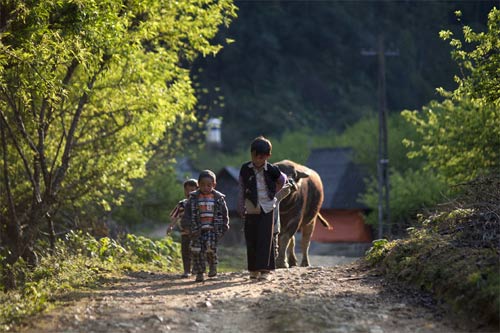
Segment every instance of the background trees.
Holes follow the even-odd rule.
[[[20,255],[34,263],[33,242],[39,237],[42,226],[54,237],[54,221],[62,221],[62,212],[81,212],[99,202],[101,209],[106,209],[114,202],[121,200],[120,193],[130,188],[129,179],[144,175],[146,162],[152,153],[152,147],[176,125],[194,119],[193,108],[196,101],[189,73],[189,64],[199,55],[216,54],[222,46],[211,41],[221,25],[226,25],[237,15],[231,1],[209,1],[169,2],[150,0],[125,1],[115,0],[93,1],[53,1],[36,2],[2,1],[0,7],[0,96],[1,196],[0,220],[2,245],[8,248],[8,263],[13,264]]]
[[[488,15],[487,31],[475,32],[468,26],[463,26],[463,40],[453,38],[450,31],[441,32],[443,39],[448,40],[454,48],[452,55],[462,70],[461,75],[454,77],[459,86],[452,92],[440,91],[447,98],[442,102],[433,101],[421,111],[406,111],[402,114],[413,124],[422,136],[422,143],[416,146],[412,156],[425,156],[428,160],[428,167],[433,168],[450,184],[473,180],[479,176],[498,175],[500,168],[500,94],[498,89],[500,80],[500,11],[494,7]],[[408,145],[415,143],[408,140]]]
[[[225,151],[233,152],[247,145],[248,140],[261,134],[278,137],[287,132],[310,128],[316,133],[323,134],[331,130],[341,132],[360,119],[374,114],[377,103],[377,63],[375,57],[364,57],[361,50],[376,50],[378,33],[384,33],[386,50],[399,51],[399,56],[387,58],[386,68],[387,88],[387,104],[389,112],[397,113],[405,109],[416,109],[439,97],[434,88],[441,87],[450,90],[454,88],[453,76],[458,73],[458,67],[450,58],[451,47],[439,38],[439,31],[446,29],[456,33],[461,29],[461,24],[483,29],[486,16],[497,1],[430,2],[426,1],[367,1],[361,6],[355,1],[242,1],[236,3],[239,7],[238,21],[228,29],[222,30],[219,38],[231,38],[236,41],[224,48],[216,58],[200,58],[195,64],[197,81],[206,87],[216,87],[200,98],[200,103],[208,105],[222,94],[224,101],[207,109],[199,109],[200,114],[223,117],[223,138]],[[463,10],[462,22],[458,24],[453,14],[455,10]]]
[[[448,199],[450,185],[473,178],[488,170],[498,170],[499,124],[498,91],[493,88],[498,85],[498,29],[487,17],[495,2],[428,3],[411,2],[375,2],[354,10],[348,2],[293,3],[275,2],[256,6],[242,4],[239,21],[227,33],[237,40],[215,59],[204,59],[196,64],[205,68],[199,79],[221,84],[220,94],[225,94],[223,107],[210,107],[209,114],[223,116],[223,136],[232,144],[226,150],[232,154],[212,153],[202,150],[197,161],[216,169],[226,165],[236,165],[248,158],[247,144],[255,135],[265,134],[272,138],[274,148],[273,161],[289,158],[304,163],[312,147],[350,146],[354,148],[357,162],[366,166],[370,176],[376,176],[377,122],[373,116],[376,103],[375,61],[362,57],[359,50],[372,46],[377,32],[385,31],[389,49],[399,49],[399,56],[388,60],[387,66],[389,121],[389,150],[391,182],[391,230],[398,234],[416,222],[416,212]],[[377,192],[373,187],[361,200],[376,208]],[[440,36],[449,38],[463,30],[465,42],[454,39],[448,46],[438,34],[444,29]],[[401,109],[424,109],[404,114],[409,123],[400,116]],[[458,9],[464,10],[458,22],[453,12]],[[376,212],[367,218],[369,223],[376,223]],[[454,77],[460,88],[446,94],[455,87]],[[247,30],[260,32],[255,35]]]

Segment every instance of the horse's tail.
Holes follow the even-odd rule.
[[[333,228],[325,218],[318,212],[317,217],[323,226],[325,226],[328,230],[332,230]]]

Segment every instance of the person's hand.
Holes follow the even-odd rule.
[[[170,225],[167,226],[166,235],[168,236],[172,231],[174,227],[171,223]]]
[[[298,190],[298,185],[293,178],[289,177],[291,178],[287,178],[287,181],[289,185],[290,183],[291,191],[294,192]]]

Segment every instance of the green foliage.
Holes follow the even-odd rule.
[[[38,243],[42,255],[40,264],[31,270],[22,259],[16,262],[13,267],[7,267],[3,261],[1,267],[15,272],[16,278],[24,281],[21,288],[0,293],[0,330],[8,330],[12,323],[48,308],[68,293],[77,290],[98,287],[102,280],[117,277],[125,271],[133,270],[174,271],[179,271],[181,266],[180,253],[180,246],[170,238],[154,241],[146,238],[133,235],[127,235],[125,240],[121,242],[105,237],[100,239],[96,239],[87,233],[79,232],[69,232],[65,238],[58,240],[54,253],[46,253],[47,244]]]
[[[171,162],[158,163],[155,167],[148,165],[148,172],[143,179],[138,179],[133,182],[133,190],[126,196],[122,205],[113,209],[112,214],[112,218],[121,224],[136,228],[142,228],[152,223],[159,224],[165,224],[169,222],[169,212],[184,196],[182,185],[177,179]]]
[[[498,94],[498,75],[500,36],[499,32],[500,18],[499,11],[494,8],[488,16],[488,32],[474,33],[468,25],[463,28],[465,42],[471,44],[471,50],[466,50],[460,40],[452,39],[450,43],[454,49],[452,55],[463,70],[463,77],[456,77],[459,87],[451,93],[439,89],[447,99],[441,103],[432,101],[423,113],[404,111],[403,116],[415,125],[422,137],[420,145],[415,145],[411,156],[423,156],[429,160],[427,170],[436,169],[439,177],[451,183],[466,182],[464,193],[459,198],[464,203],[449,210],[442,211],[424,220],[421,228],[413,228],[408,239],[397,241],[391,250],[375,252],[380,256],[371,258],[371,262],[378,262],[381,270],[391,277],[429,291],[448,304],[456,311],[479,323],[493,324],[497,330],[499,325],[500,301],[498,294],[500,283],[498,219],[498,171],[500,167],[500,114]],[[444,31],[440,34],[445,39],[450,39],[452,32]],[[409,139],[407,145],[414,145]]]
[[[261,134],[270,137],[280,137],[284,132],[312,128],[315,135],[333,130],[340,132],[360,119],[373,113],[377,103],[377,58],[363,56],[361,50],[376,50],[377,35],[384,32],[386,50],[399,51],[398,57],[386,57],[387,104],[390,112],[419,108],[435,96],[435,87],[441,86],[451,90],[454,76],[459,70],[450,57],[450,46],[440,40],[437,32],[443,28],[456,32],[460,27],[450,14],[457,10],[463,10],[462,21],[481,28],[485,26],[485,14],[498,3],[492,0],[482,1],[368,1],[361,8],[356,1],[262,1],[257,5],[249,1],[240,1],[237,21],[226,30],[221,30],[220,41],[227,37],[234,39],[215,59],[207,58],[199,59],[195,65],[203,70],[197,77],[204,87],[217,86],[221,90],[210,92],[201,99],[203,105],[217,100],[220,95],[224,96],[224,107],[214,107],[199,112],[223,118],[223,139],[226,151],[236,151],[254,137]]]
[[[172,238],[165,238],[161,240],[152,240],[143,236],[137,236],[133,234],[127,234],[121,242],[105,237],[100,239],[96,239],[87,233],[70,231],[66,236],[66,243],[60,248],[64,251],[69,250],[74,255],[83,255],[87,257],[109,262],[118,261],[141,264],[147,263],[164,268],[168,267],[178,256],[180,248],[178,243],[174,242]]]
[[[285,132],[280,138],[269,136],[273,146],[270,162],[276,162],[285,159],[289,159],[301,163],[305,163],[309,155],[314,136],[310,129],[303,129],[299,131]],[[200,150],[195,153],[193,157],[193,163],[196,168],[200,169],[210,169],[217,172],[222,168],[226,166],[231,166],[238,167],[243,163],[250,160],[250,145],[253,138],[230,154],[222,151],[206,149]]]
[[[312,141],[315,136],[313,131],[310,129],[303,129],[295,132],[287,131],[279,138],[272,138],[273,148],[272,158],[271,161],[275,162],[286,159],[294,161],[298,163],[305,164],[312,148]],[[248,154],[247,159],[250,159],[249,148],[247,148]]]
[[[319,133],[309,128],[293,131],[287,131],[280,137],[269,137],[273,145],[271,162],[276,162],[283,159],[289,159],[302,164],[306,162],[311,150],[315,148],[340,147],[352,147],[355,153],[354,159],[358,163],[369,168],[370,175],[376,175],[377,145],[377,136],[378,120],[374,117],[365,117],[348,127],[340,134],[333,130],[325,133]],[[388,121],[389,141],[388,145],[390,158],[396,169],[403,171],[410,168],[420,168],[423,159],[414,159],[410,160],[406,157],[408,150],[402,143],[404,138],[418,139],[415,128],[402,119],[399,115],[392,114]],[[210,168],[217,170],[226,165],[238,166],[245,161],[250,159],[249,147],[251,140],[244,146],[239,148],[233,153],[226,153],[219,151],[204,150],[197,153],[195,157],[195,165],[199,168]]]
[[[165,263],[170,263],[178,256],[180,248],[179,243],[175,243],[171,238],[166,238],[160,241],[154,241],[143,236],[136,236],[132,234],[128,234],[124,242],[124,247],[131,252],[139,263],[148,263],[150,262],[162,268]]]
[[[456,312],[467,315],[469,320],[473,320],[483,325],[488,324],[499,326],[500,300],[497,293],[500,287],[500,264],[498,260],[498,216],[487,212],[457,208],[426,217],[421,227],[411,229],[409,238],[390,242],[374,242],[374,247],[368,251],[366,258],[389,278],[433,293],[437,299],[446,303]],[[491,235],[494,239],[485,238],[484,235]]]
[[[420,145],[408,140],[406,145],[413,145],[414,150],[409,156],[425,156],[429,162],[428,167],[436,169],[442,177],[452,184],[471,180],[483,175],[496,174],[500,168],[500,100],[498,88],[499,84],[500,52],[500,11],[494,8],[488,16],[488,31],[476,33],[468,26],[463,26],[464,42],[470,45],[471,50],[467,50],[460,39],[451,39],[450,44],[454,48],[452,55],[462,69],[463,77],[456,77],[458,87],[451,94],[443,89],[438,90],[448,99],[440,103],[435,101],[423,108],[422,113],[406,111],[402,115],[415,126],[422,137],[422,141]],[[442,31],[441,35],[444,40],[450,39],[452,35],[451,31]]]
[[[500,9],[494,8],[488,14],[487,30],[484,32],[474,32],[470,26],[466,25],[462,28],[464,42],[459,39],[452,38],[453,34],[451,31],[441,31],[440,35],[445,40],[449,40],[452,47],[453,47],[452,56],[457,62],[465,75],[462,77],[454,77],[459,86],[454,92],[453,95],[456,99],[460,100],[465,96],[477,103],[479,107],[490,104],[498,109],[500,106],[500,92],[498,88],[500,84]],[[471,51],[465,44],[469,44],[474,47]],[[461,17],[462,13],[458,11],[457,16]]]
[[[500,108],[487,104],[480,106],[475,102],[463,100],[458,102],[446,100],[441,103],[433,101],[428,106],[424,107],[421,113],[414,111],[405,111],[401,114],[413,124],[422,137],[420,145],[411,140],[405,141],[407,145],[413,147],[414,151],[409,154],[410,157],[424,157],[428,159],[428,163],[426,167],[435,169],[441,177],[450,183],[458,183],[474,179],[479,176],[500,170]]]
[[[391,220],[389,226],[384,226],[384,230],[392,234],[401,235],[409,227],[416,225],[417,221],[417,214],[424,210],[430,210],[438,203],[443,201],[446,197],[448,189],[446,185],[440,180],[434,172],[427,170],[417,170],[409,169],[403,172],[392,170],[390,173],[390,214]],[[378,222],[378,195],[376,179],[373,177],[367,187],[366,193],[362,196],[361,201],[374,209],[372,213],[367,216],[366,223],[376,226]]]
[[[387,239],[377,239],[372,242],[372,247],[366,252],[365,256],[365,260],[367,260],[370,264],[374,265],[381,261],[384,258],[391,248],[390,244],[395,245],[395,241],[390,243]]]
[[[368,169],[370,175],[375,177],[377,173],[376,161],[378,160],[378,119],[373,116],[369,116],[361,119],[352,125],[347,127],[340,135],[333,132],[323,135],[312,136],[313,147],[352,147],[355,154],[354,159],[357,163]],[[409,160],[407,156],[409,150],[402,144],[403,138],[411,138],[418,141],[418,136],[416,131],[412,126],[407,123],[398,114],[393,114],[388,117],[388,153],[391,167],[399,172],[403,172],[409,169],[419,169],[424,161],[420,159]]]
[[[196,56],[215,55],[223,45],[212,40],[221,26],[227,26],[236,15],[236,9],[231,0],[216,1],[204,0],[174,2],[154,0],[113,0],[93,1],[49,0],[45,1],[8,1],[0,4],[2,15],[0,43],[0,143],[4,153],[1,157],[2,182],[10,185],[1,188],[0,219],[13,225],[24,225],[26,229],[24,234],[36,237],[45,216],[51,215],[56,222],[62,219],[57,213],[80,212],[99,205],[101,213],[122,202],[122,195],[132,188],[129,180],[145,176],[147,160],[152,156],[154,147],[164,137],[171,137],[173,127],[195,120],[194,107],[196,100],[189,69]],[[35,239],[22,239],[20,246],[30,245]]]
[[[235,246],[229,247],[225,246],[221,246],[218,250],[219,262],[217,270],[221,272],[226,272],[245,271],[247,268],[246,248],[243,246]]]
[[[66,236],[66,244],[62,244],[61,249],[68,249],[74,252],[72,254],[80,254],[92,258],[96,258],[105,261],[112,261],[116,258],[123,257],[127,252],[127,250],[119,244],[116,240],[105,237],[98,239],[96,239],[87,233],[70,231]]]

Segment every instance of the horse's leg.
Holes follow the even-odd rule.
[[[302,258],[301,265],[302,267],[306,267],[310,265],[309,260],[308,253],[310,244],[310,240],[314,229],[315,223],[314,219],[313,222],[308,224],[304,225],[301,230],[302,232],[301,247],[302,251]]]
[[[288,247],[288,263],[289,267],[297,266],[297,259],[295,253],[295,236],[292,236]]]
[[[290,237],[287,233],[281,232],[278,237],[278,255],[275,261],[276,268],[288,268],[288,264],[286,260],[286,254],[290,241]]]
[[[286,221],[280,218],[281,225],[281,229],[278,238],[278,255],[275,262],[277,268],[288,268],[287,259],[287,250],[290,245],[290,241],[293,236],[297,230],[300,221],[300,217],[296,216]]]

